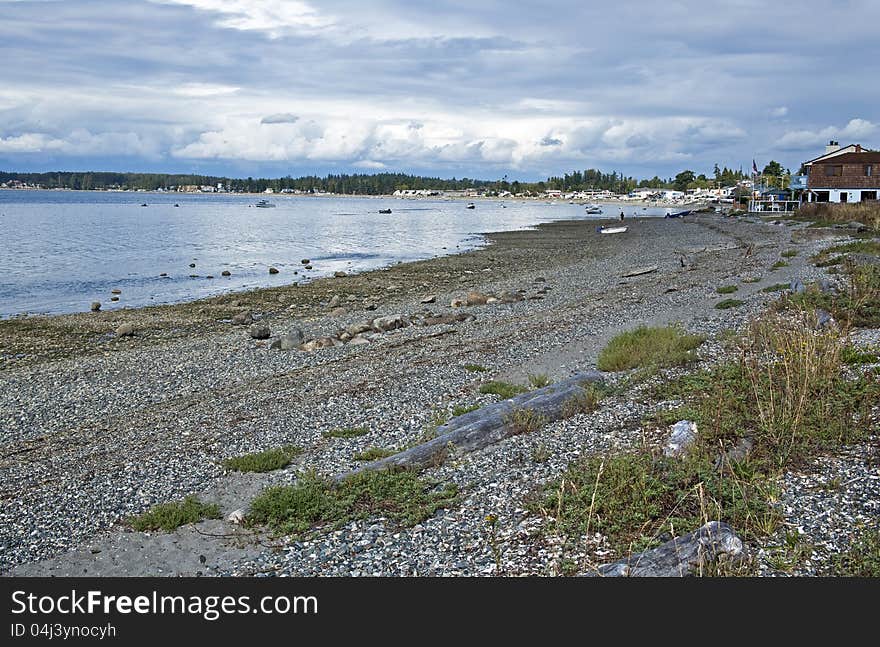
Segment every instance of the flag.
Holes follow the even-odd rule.
[[[759,173],[755,160],[753,158],[753,173],[754,175],[758,175]]]

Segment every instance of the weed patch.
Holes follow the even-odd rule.
[[[718,294],[730,294],[738,291],[738,287],[735,285],[729,285],[727,286],[722,286],[715,289]]]
[[[680,328],[672,326],[664,327],[653,327],[641,326],[636,329],[619,334],[611,340],[598,356],[597,367],[603,371],[618,371],[641,367],[653,367],[657,368],[686,365],[696,360],[693,351],[704,341],[704,337],[685,333]]]
[[[128,519],[128,523],[135,531],[149,531],[162,530],[170,532],[184,525],[198,522],[204,519],[218,519],[221,515],[219,507],[215,504],[204,504],[195,496],[191,495],[181,501],[159,504],[154,506],[144,513],[135,517]]]
[[[740,300],[734,299],[725,299],[715,304],[714,308],[720,310],[733,308],[738,307],[744,304],[744,302]]]
[[[397,450],[375,447],[370,447],[360,452],[354,454],[352,458],[357,461],[368,462],[377,460],[391,456],[397,453]]]
[[[505,399],[509,399],[527,391],[525,387],[501,381],[492,381],[480,386],[479,392],[485,394],[495,394]]]
[[[222,465],[230,470],[242,472],[266,472],[276,470],[287,466],[292,460],[304,451],[301,447],[287,445],[282,447],[225,459]]]
[[[369,429],[365,427],[359,427],[355,428],[340,428],[331,430],[322,434],[326,438],[350,438],[363,436],[369,433]]]

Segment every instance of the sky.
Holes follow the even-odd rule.
[[[393,0],[0,0],[0,171],[87,170],[202,173],[239,177],[394,171],[446,177],[535,180],[577,169],[596,168],[641,177],[669,177],[686,168],[710,175],[715,164],[748,170],[754,158],[760,168],[773,158],[795,171],[801,162],[820,155],[829,139],[880,149],[880,2],[876,0],[802,0],[798,2],[658,0],[589,1]]]

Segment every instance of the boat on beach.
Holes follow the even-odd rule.
[[[625,233],[629,228],[625,226],[618,226],[616,227],[597,227],[597,231],[602,234],[610,234]]]

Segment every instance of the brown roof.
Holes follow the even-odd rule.
[[[866,152],[859,153],[847,153],[830,158],[826,160],[821,160],[813,163],[816,165],[866,164],[880,164],[880,152]]]

